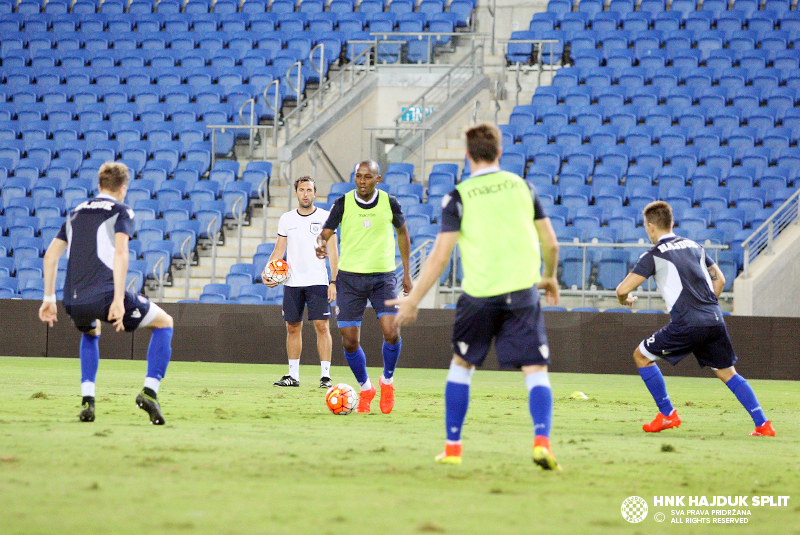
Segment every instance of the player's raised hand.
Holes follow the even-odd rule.
[[[58,321],[57,318],[57,307],[55,303],[43,302],[39,310],[39,317],[42,322],[48,323],[49,327],[53,327],[54,322]]]
[[[547,303],[551,306],[557,305],[560,299],[560,287],[556,278],[554,277],[544,277],[538,284],[538,288],[545,290],[545,298]]]
[[[108,321],[113,324],[117,332],[124,330],[123,319],[125,311],[124,304],[122,300],[114,300],[109,308]]]
[[[412,302],[408,296],[401,296],[397,298],[385,301],[386,306],[397,306],[397,312],[393,319],[394,326],[397,327],[415,322],[418,314],[418,306]]]
[[[322,260],[328,256],[327,247],[327,243],[320,234],[316,238],[316,248],[315,246],[316,256]]]

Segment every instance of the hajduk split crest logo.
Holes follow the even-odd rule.
[[[631,523],[638,523],[642,521],[646,518],[648,511],[648,507],[646,502],[643,498],[636,496],[630,496],[622,502],[621,513],[625,520]]]

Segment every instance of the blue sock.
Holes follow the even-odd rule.
[[[549,379],[547,372],[537,372],[525,376],[525,381],[529,391],[529,408],[534,426],[534,434],[537,436],[549,437],[552,418],[553,399]]]
[[[657,365],[638,368],[639,373],[659,408],[659,412],[665,416],[669,416],[673,410],[673,406],[666,390],[666,386],[663,377]]]
[[[99,336],[95,336],[87,334],[83,334],[81,339],[79,352],[81,365],[81,382],[88,382],[95,383],[97,372],[99,365]]]
[[[166,370],[170,360],[172,351],[171,346],[171,342],[173,334],[173,328],[169,327],[153,329],[149,344],[147,356],[147,377],[155,378],[159,381],[165,376]]]
[[[742,376],[737,374],[732,377],[726,384],[736,397],[739,402],[744,406],[752,418],[756,426],[762,426],[767,420],[749,383]]]
[[[344,354],[348,364],[356,379],[359,383],[361,385],[365,384],[369,379],[366,368],[366,356],[361,346],[359,345],[355,352],[350,353],[345,350]]]
[[[398,361],[402,345],[402,339],[398,338],[397,344],[389,344],[385,341],[383,342],[382,349],[382,354],[384,362],[384,368],[383,375],[387,380],[392,378]]]
[[[445,390],[445,413],[446,437],[448,441],[456,442],[461,440],[461,431],[468,409],[471,378],[473,370],[451,364],[447,379]]]

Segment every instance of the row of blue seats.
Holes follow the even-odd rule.
[[[635,11],[646,12],[656,14],[668,11],[687,14],[693,11],[700,10],[716,13],[721,13],[727,10],[740,10],[749,15],[760,9],[781,12],[789,11],[793,5],[792,0],[763,0],[763,5],[761,0],[734,0],[730,2],[726,0],[675,0],[669,1],[661,0],[611,0],[607,4],[608,12],[627,13]],[[569,0],[550,0],[547,7],[547,11],[561,17],[573,11],[573,3]],[[605,0],[580,0],[576,11],[596,14],[603,11],[606,4]]]
[[[790,29],[800,18],[795,10],[770,9],[750,11],[741,9],[723,10],[702,10],[670,11],[602,11],[590,12],[586,11],[568,12],[561,14],[550,11],[535,13],[529,26],[529,31],[546,31],[555,29],[572,30],[590,28],[601,30],[627,29],[636,30],[652,29],[671,31],[682,29],[709,29],[713,26],[723,30],[740,30],[752,25],[752,29]]]
[[[716,69],[729,69],[733,68],[760,69],[767,67],[782,69],[797,69],[800,58],[800,49],[795,48],[778,50],[758,49],[712,49],[706,58],[702,50],[690,48],[672,50],[665,49],[581,49],[572,51],[570,55],[574,66],[580,68],[593,68],[600,67],[625,68],[635,66],[652,69],[660,69],[666,67],[693,68],[705,66]]]
[[[57,17],[69,15],[118,17],[126,15],[139,16],[159,15],[164,16],[186,16],[216,18],[244,15],[259,15],[265,13],[281,16],[297,13],[313,15],[325,12],[327,2],[323,0],[305,0],[298,4],[294,0],[250,1],[242,3],[240,12],[238,3],[227,0],[222,0],[212,3],[201,0],[191,0],[182,7],[181,2],[162,0],[157,3],[146,0],[133,0],[127,8],[123,2],[109,1],[99,6],[90,0],[77,0],[71,7],[66,0],[56,0],[42,4],[34,0],[22,0],[12,12],[8,3],[0,9],[0,13],[13,14],[27,16],[41,14]],[[385,10],[395,13],[406,13],[415,11],[427,13],[438,13],[448,8],[452,11],[465,11],[467,16],[476,6],[476,0],[452,0],[449,4],[444,0],[421,0],[417,6],[416,0],[393,0],[388,4],[382,0],[362,0],[358,6],[358,12],[365,13],[381,12]],[[356,2],[349,0],[332,0],[327,7],[330,13],[348,13],[356,10]]]
[[[207,284],[203,289],[203,293],[196,300],[185,300],[179,302],[192,302],[222,304],[231,304],[280,305],[283,301],[283,285],[275,288],[270,288],[259,282],[247,284],[245,275],[238,273],[233,273],[226,276],[226,283]]]
[[[265,16],[218,21],[183,19],[165,20],[162,28],[158,22],[138,22],[134,20],[109,20],[104,27],[102,22],[81,22],[81,29],[76,29],[71,21],[64,24],[54,24],[49,28],[42,28],[43,22],[24,22],[20,20],[0,20],[0,28],[8,34],[8,38],[21,40],[22,48],[29,49],[32,55],[35,50],[48,49],[64,40],[75,40],[85,49],[105,49],[101,41],[110,41],[116,49],[163,49],[168,44],[178,42],[173,48],[178,48],[186,39],[204,49],[214,45],[213,40],[221,41],[226,46],[237,48],[256,41],[264,34],[278,30],[287,34],[294,34],[306,30],[317,33],[338,29],[342,31],[359,31],[365,29],[382,32],[395,30],[421,33],[426,27],[431,31],[439,31],[439,27],[449,28],[463,26],[463,21],[456,12],[411,12],[407,13],[385,12],[365,13],[361,12],[327,13],[308,15],[301,13],[292,13],[275,17]],[[441,21],[450,22],[450,26],[440,26]]]

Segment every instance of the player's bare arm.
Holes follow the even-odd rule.
[[[404,269],[402,283],[403,289],[405,294],[409,294],[412,290],[413,286],[410,274],[410,237],[408,231],[407,225],[404,223],[401,227],[397,228],[398,248],[399,248]]]
[[[338,246],[335,239],[330,244],[329,255],[329,259],[331,274],[331,281],[328,287],[328,302],[331,303],[336,299],[337,293],[337,287],[336,283],[338,275],[338,263],[339,257]]]
[[[394,317],[394,324],[398,326],[416,321],[419,303],[434,284],[438,282],[440,276],[450,259],[454,247],[458,240],[459,235],[457,231],[439,233],[435,241],[433,248],[424,265],[416,285],[409,294],[386,302],[387,305],[398,305],[397,313]]]
[[[44,301],[40,307],[39,312],[39,317],[42,322],[46,322],[51,328],[57,320],[57,307],[54,299],[56,292],[55,288],[58,260],[66,250],[68,243],[58,238],[54,238],[46,251],[43,262],[44,274],[44,294],[48,300]]]
[[[560,287],[556,275],[559,253],[559,248],[556,235],[549,218],[545,217],[534,221],[541,245],[541,251],[544,264],[544,268],[541,280],[538,285],[539,288],[545,290],[545,298],[549,305],[554,306],[558,304],[560,297]]]
[[[638,298],[635,296],[631,296],[630,293],[643,284],[646,280],[646,278],[634,273],[629,273],[623,281],[617,286],[616,291],[617,297],[620,304],[628,306],[632,306],[633,302]]]
[[[268,264],[274,260],[283,258],[286,252],[287,242],[287,238],[284,236],[278,236],[275,247],[268,261]],[[271,288],[277,287],[279,283],[268,280],[262,271],[261,277],[263,283],[267,286]]]
[[[113,324],[117,332],[124,330],[123,322],[123,318],[125,311],[124,304],[125,286],[127,275],[129,260],[129,252],[128,248],[129,236],[121,232],[115,233],[115,249],[113,273],[114,285],[114,295],[112,303],[109,309],[108,321]]]
[[[334,235],[334,230],[330,229],[323,229],[317,239],[316,246],[315,250],[318,258],[325,258],[328,256],[327,245],[332,235]]]
[[[713,289],[716,296],[719,297],[725,285],[726,280],[722,272],[716,264],[712,264],[712,265],[708,267],[709,274],[712,281]]]

